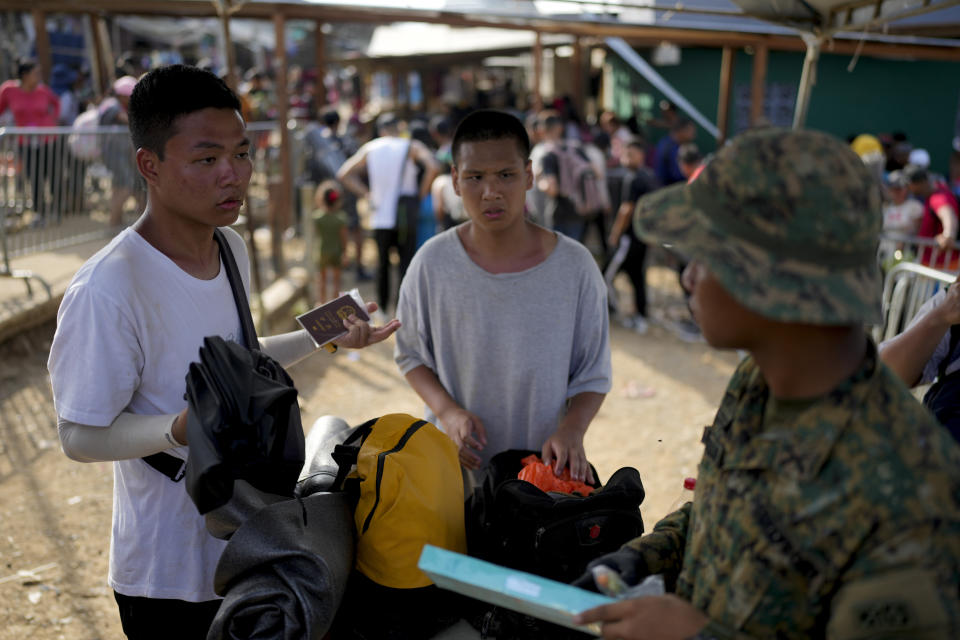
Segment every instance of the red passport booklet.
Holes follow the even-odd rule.
[[[308,332],[318,346],[318,348],[348,333],[342,322],[352,314],[365,321],[370,321],[369,317],[362,302],[348,293],[296,317],[301,326]]]

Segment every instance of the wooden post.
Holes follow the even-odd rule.
[[[35,41],[37,56],[37,61],[41,69],[41,75],[44,83],[49,84],[51,75],[52,65],[52,57],[50,44],[46,24],[46,18],[47,14],[41,10],[33,10],[32,15],[35,31]]]
[[[106,91],[106,81],[104,67],[103,50],[101,41],[100,24],[101,18],[95,13],[88,14],[89,30],[91,38],[90,47],[92,51],[93,58],[91,66],[91,70],[94,92],[97,97],[104,95]]]
[[[405,85],[402,70],[395,69],[392,76],[392,97],[394,106],[393,110],[398,117],[402,118],[406,116],[406,103],[401,104],[401,95],[405,90]]]
[[[722,145],[726,140],[728,131],[729,107],[733,73],[734,49],[730,46],[725,46],[722,51],[720,85],[717,114],[717,126],[719,133],[717,140],[718,147]]]
[[[104,67],[103,66],[104,95],[110,90],[116,77],[116,60],[113,53],[110,35],[105,22],[102,18],[98,18],[97,23],[97,27],[99,35],[99,43],[101,48]]]
[[[793,129],[801,129],[805,124],[809,106],[812,88],[816,80],[816,72],[820,51],[824,41],[823,36],[816,36],[809,34],[803,34],[803,38],[807,48],[801,75],[794,115]]]
[[[276,182],[275,190],[278,201],[271,209],[271,251],[275,277],[281,277],[286,271],[282,249],[283,235],[291,220],[291,210],[292,172],[290,134],[287,127],[289,104],[287,88],[287,58],[285,46],[285,16],[279,12],[274,15],[274,23],[276,44],[275,49],[275,95],[277,103],[277,120],[280,131],[280,164],[281,174]]]
[[[583,50],[581,36],[574,36],[573,53],[571,63],[573,75],[572,90],[573,94],[572,98],[574,107],[581,118],[585,117],[584,100],[584,87]]]
[[[538,30],[535,34],[535,39],[533,51],[533,105],[534,111],[538,111],[542,109],[543,105],[541,90],[541,84],[543,69],[543,50],[541,33]]]
[[[760,45],[755,48],[752,73],[751,88],[751,97],[750,126],[757,126],[761,121],[764,116],[765,88],[768,57],[768,47],[765,45]]]
[[[325,83],[326,66],[325,45],[325,35],[323,31],[324,22],[318,19],[315,23],[315,59],[316,86],[315,93],[317,101],[317,109],[322,108],[327,102]]]
[[[230,31],[230,13],[222,3],[218,3],[217,6],[222,34],[224,51],[223,52],[226,69],[225,82],[235,93],[238,89],[238,79],[236,73],[236,57]]]

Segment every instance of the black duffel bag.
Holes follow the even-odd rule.
[[[594,481],[595,491],[586,496],[547,492],[517,477],[522,467],[521,459],[541,452],[526,450],[509,450],[494,456],[479,478],[480,483],[466,502],[467,547],[470,555],[504,566],[567,583],[572,582],[586,570],[587,563],[599,556],[618,549],[625,543],[643,533],[643,524],[639,507],[645,495],[638,470],[627,467],[617,470],[604,486]],[[477,603],[465,617],[487,637],[519,639],[549,637],[557,639],[586,638],[584,634],[504,609]],[[599,476],[591,464],[594,479]]]
[[[509,450],[494,456],[482,475],[481,482],[467,501],[467,542],[470,555],[501,565],[564,582],[570,582],[582,574],[588,562],[600,555],[617,550],[621,545],[643,533],[643,524],[639,508],[645,494],[638,470],[626,466],[615,472],[606,483],[587,496],[545,492],[530,483],[517,478],[524,457],[540,452],[523,450]]]

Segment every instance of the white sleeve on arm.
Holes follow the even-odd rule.
[[[131,459],[150,455],[181,445],[172,437],[172,427],[178,415],[141,415],[123,412],[108,426],[92,426],[75,423],[58,417],[58,430],[63,452],[74,461],[85,462]]]
[[[283,367],[291,366],[317,350],[317,346],[306,330],[300,330],[266,337],[259,340],[263,352],[275,360]]]

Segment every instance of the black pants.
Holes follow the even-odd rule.
[[[647,301],[645,271],[645,258],[647,250],[646,244],[631,236],[629,240],[629,246],[624,250],[623,239],[606,267],[604,273],[608,284],[612,284],[614,276],[620,271],[624,271],[630,279],[634,292],[636,312],[645,318],[647,317]]]
[[[131,640],[205,640],[209,629],[220,606],[220,600],[216,600],[196,603],[172,599],[158,599],[127,596],[114,592],[119,609],[123,632]]]
[[[378,265],[376,279],[379,308],[385,312],[393,294],[391,286],[391,249],[396,249],[399,260],[399,278],[402,282],[413,255],[416,239],[414,235],[411,242],[400,242],[398,230],[394,229],[374,229],[374,237],[378,252]]]

